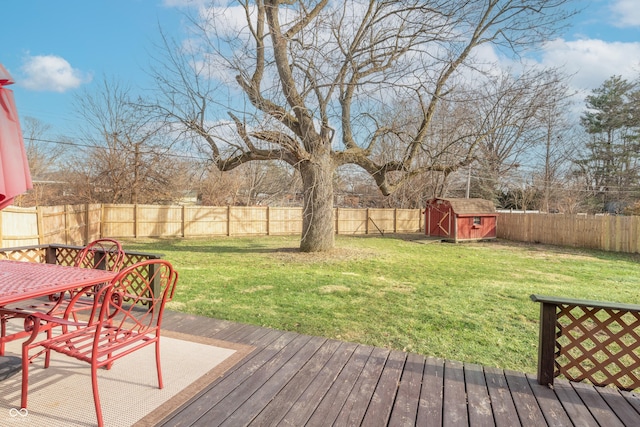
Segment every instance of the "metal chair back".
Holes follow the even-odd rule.
[[[114,239],[102,238],[91,242],[79,251],[75,259],[74,265],[78,267],[89,268],[95,268],[113,271],[117,271],[122,267],[125,257],[125,253],[120,243]]]
[[[97,370],[102,367],[110,368],[114,361],[148,345],[155,344],[156,363],[159,389],[163,387],[160,359],[160,331],[165,304],[173,298],[178,278],[178,274],[167,260],[155,259],[140,262],[125,268],[109,283],[96,289],[92,305],[87,320],[82,322],[72,321],[66,315],[64,319],[56,319],[49,315],[36,313],[30,316],[32,335],[23,345],[22,407],[27,408],[28,380],[28,372],[30,361],[34,356],[29,356],[30,349],[41,348],[41,352],[54,351],[86,362],[91,365],[92,384],[98,426],[103,426],[102,413],[97,383]],[[69,302],[68,310],[74,311],[74,306],[81,298],[84,292],[78,292]],[[36,342],[39,332],[47,329],[47,339]],[[61,327],[62,333],[49,333],[51,329]],[[45,369],[49,364],[48,356],[45,360]]]

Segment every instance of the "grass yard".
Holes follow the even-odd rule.
[[[457,244],[445,243],[416,243],[423,235],[412,236],[366,237],[337,236],[335,250],[327,254],[304,254],[297,251],[299,237],[218,238],[205,240],[140,240],[123,242],[126,249],[160,253],[174,264],[180,274],[176,297],[169,308],[179,311],[308,334],[532,373],[536,373],[539,305],[530,301],[530,293],[638,304],[639,256],[502,241]]]

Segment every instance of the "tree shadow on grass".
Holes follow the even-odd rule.
[[[139,246],[146,251],[160,252],[164,251],[181,252],[189,252],[219,254],[232,253],[244,253],[248,254],[265,253],[300,253],[298,246],[284,247],[273,247],[273,246],[253,241],[251,245],[246,246],[227,244],[220,238],[210,240],[215,243],[208,245],[197,244],[194,240],[194,245],[188,244],[189,240],[180,238],[174,239],[160,239],[140,241],[129,241],[122,244],[126,247],[130,247]]]

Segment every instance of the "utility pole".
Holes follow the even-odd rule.
[[[468,169],[467,185],[466,190],[466,198],[468,199],[470,195],[470,187],[471,171],[471,167],[469,164]]]

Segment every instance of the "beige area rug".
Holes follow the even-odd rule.
[[[200,391],[248,354],[254,348],[228,342],[163,331],[161,342],[161,359],[164,387],[158,390],[154,346],[150,346],[117,360],[110,370],[102,369],[98,371],[98,383],[105,427],[152,426]],[[90,368],[89,364],[52,352],[52,359],[49,369],[44,369],[44,357],[39,357],[29,368],[28,410],[20,410],[21,380],[20,373],[0,382],[0,426],[93,426],[97,424],[92,394]],[[19,340],[7,344],[6,355],[19,355],[21,346]]]

